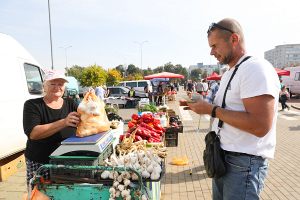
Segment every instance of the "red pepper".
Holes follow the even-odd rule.
[[[149,130],[155,131],[153,130],[156,130],[152,127],[144,123],[140,123],[141,126]]]
[[[153,125],[159,123],[157,124],[161,124],[160,119],[154,118],[153,123]]]
[[[153,138],[149,138],[148,141],[150,143],[158,143],[162,141],[155,138],[151,137]]]
[[[160,135],[163,135],[163,131],[161,130],[155,130],[156,133]]]
[[[132,133],[136,128],[136,126],[132,127],[127,130],[127,133]]]
[[[122,141],[125,135],[120,135],[119,139]],[[126,138],[129,138],[130,136],[130,134],[128,134],[127,133]]]
[[[157,130],[162,130],[162,128],[161,124],[156,123],[155,125],[154,123],[154,128]]]
[[[151,117],[152,119],[152,115],[148,114],[143,114],[145,115],[142,115],[143,122],[148,123],[150,123],[152,121]]]
[[[134,142],[140,141],[143,140],[141,136],[137,135],[135,135],[135,139]]]
[[[147,137],[151,137],[151,134],[147,131],[148,130],[142,127],[137,125],[138,127],[138,129],[136,133],[138,135]]]
[[[129,129],[130,128],[135,126],[135,125],[131,120],[128,124]]]
[[[154,132],[151,132],[152,137],[159,138],[160,138],[160,135]]]
[[[133,114],[132,117],[133,120],[139,120],[140,118],[141,117],[137,114]]]

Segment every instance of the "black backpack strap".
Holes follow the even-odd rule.
[[[250,58],[252,56],[248,56],[242,60],[239,64],[235,66],[235,69],[231,76],[229,81],[226,87],[223,98],[222,105],[222,106],[220,107],[225,108],[226,104],[225,102],[227,91],[232,80],[236,73],[236,72],[241,64]],[[220,130],[223,124],[223,121],[219,119],[218,128]]]

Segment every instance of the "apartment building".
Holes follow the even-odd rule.
[[[300,44],[286,44],[282,45],[279,45],[275,47],[275,48],[265,52],[264,54],[264,58],[267,60],[276,68],[282,69],[285,64],[291,65],[289,64],[294,63],[300,63]]]

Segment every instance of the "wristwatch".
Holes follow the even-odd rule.
[[[212,115],[211,115],[214,119],[216,116],[215,112],[216,110],[219,106],[215,106],[212,110]]]

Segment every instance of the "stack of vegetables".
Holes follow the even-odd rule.
[[[128,124],[129,129],[128,129],[126,137],[128,138],[132,132],[136,130],[137,129],[135,136],[135,142],[143,140],[147,140],[150,143],[158,143],[162,141],[161,137],[166,130],[163,128],[161,124],[159,119],[154,118],[151,114],[144,114],[140,117],[139,115],[135,114],[132,115],[132,120]],[[121,142],[125,136],[121,134],[120,138]]]

